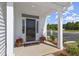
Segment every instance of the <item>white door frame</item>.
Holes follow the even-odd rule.
[[[38,33],[36,32],[37,30],[37,25],[36,27],[38,19],[34,18],[26,17],[22,17],[22,21],[23,19],[25,22],[25,30],[24,28],[25,32],[24,30],[25,33],[23,35],[23,44],[33,43],[37,42],[38,37],[37,39]],[[27,42],[26,41],[26,30],[27,32],[26,28],[26,20],[29,19],[35,19],[35,41]]]

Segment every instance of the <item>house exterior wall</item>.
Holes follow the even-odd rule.
[[[36,32],[36,40],[39,40],[39,38],[42,34],[44,30],[45,19],[46,17],[45,16],[47,15],[41,16],[36,13],[32,11],[30,11],[26,8],[24,8],[21,6],[14,4],[14,39],[16,40],[17,37],[21,37],[21,38],[25,39],[25,34],[22,33],[22,21],[23,17],[22,19],[22,13],[26,14],[39,16],[39,19],[36,20],[39,21],[39,25],[38,28],[39,26],[38,30],[39,30],[37,34]],[[39,11],[38,10],[38,12],[39,12]]]
[[[6,54],[6,3],[2,2],[0,2],[0,56],[5,56]]]

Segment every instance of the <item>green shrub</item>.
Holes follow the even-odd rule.
[[[75,56],[79,56],[79,48],[73,44],[70,44],[66,49],[67,52],[71,55]]]
[[[63,42],[66,42],[68,40],[64,39]]]
[[[79,47],[79,40],[77,40],[76,42],[77,44],[78,49]]]
[[[50,36],[50,37],[53,42],[55,40],[55,36],[53,35]]]

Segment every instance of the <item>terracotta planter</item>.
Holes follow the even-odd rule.
[[[43,43],[45,42],[43,41],[47,39],[44,37],[40,37],[40,42]]]
[[[20,39],[16,39],[16,47],[20,47],[21,46],[23,41],[22,42],[22,38],[18,38]]]

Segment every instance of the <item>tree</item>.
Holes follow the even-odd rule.
[[[48,24],[47,26],[47,30],[53,29],[51,30],[57,30],[58,29],[57,24]]]
[[[72,22],[73,23],[69,22],[68,23],[63,25],[63,28],[67,30],[79,30],[79,22],[74,23]]]
[[[79,22],[76,22],[75,25],[75,30],[79,30]]]
[[[49,24],[47,24],[47,30],[50,30],[51,29],[51,25]]]

